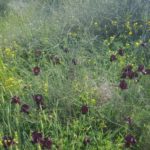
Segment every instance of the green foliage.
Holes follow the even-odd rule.
[[[10,0],[1,0],[0,3],[0,16],[3,16],[7,13],[8,9],[8,4]]]

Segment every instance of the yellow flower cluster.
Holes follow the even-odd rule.
[[[77,38],[77,33],[75,32],[69,32],[68,35],[75,38],[76,36]]]
[[[9,48],[5,48],[5,52],[4,50],[6,56],[9,58],[14,58],[15,56],[15,51]]]
[[[104,42],[104,45],[108,45],[108,46],[114,41],[116,37],[114,36],[110,36],[109,39],[104,40],[103,44]]]
[[[127,34],[132,35],[134,33],[131,31]]]
[[[112,20],[111,24],[112,22],[112,25],[117,25],[117,21]]]
[[[7,78],[4,82],[4,86],[7,88],[9,88],[17,86],[23,81],[21,80],[19,80],[13,77],[11,77]]]
[[[132,29],[130,25],[130,24],[129,20],[128,23],[127,21],[125,25],[128,31],[129,31],[128,34],[128,35],[132,36],[130,35],[133,35]],[[134,23],[135,28],[137,25],[137,23]]]
[[[11,75],[13,70],[12,67],[10,70],[7,65],[3,63],[2,59],[0,59],[0,76],[1,84],[3,88],[3,89],[8,90],[12,89],[11,90],[21,87],[20,86],[22,82],[22,80],[16,78]]]

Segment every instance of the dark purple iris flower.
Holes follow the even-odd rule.
[[[44,149],[51,149],[52,145],[52,140],[49,138],[44,138],[42,134],[43,133],[37,132],[36,131],[32,133],[32,143],[34,144],[38,144],[39,143],[42,147]]]
[[[139,76],[137,72],[135,70],[134,74],[134,78],[137,78]]]
[[[40,143],[42,141],[43,137],[42,133],[38,132],[37,133],[36,131],[32,133],[32,142],[33,144]]]
[[[69,50],[68,48],[64,48],[63,50],[66,54],[67,52],[68,54]]]
[[[5,149],[6,148],[7,149],[9,147],[15,144],[15,142],[13,138],[9,136],[4,136],[2,140],[2,143]]]
[[[150,69],[145,69],[145,73],[146,75],[150,75]]]
[[[143,66],[142,64],[138,66],[138,70],[139,72],[143,72],[145,69],[144,64]]]
[[[128,88],[127,84],[125,80],[121,80],[119,86],[119,87],[123,90]]]
[[[34,100],[38,102],[39,102],[43,101],[43,96],[41,94],[37,94],[33,96]]]
[[[125,122],[129,125],[133,124],[132,123],[132,121],[131,117],[125,117]]]
[[[136,140],[135,137],[130,134],[128,134],[125,138],[125,146],[128,147],[129,147],[136,144]]]
[[[125,67],[122,72],[121,78],[125,78],[124,79],[128,77],[129,79],[133,79],[138,77],[138,73],[136,71],[132,71],[132,67],[133,66],[129,65]]]
[[[141,46],[146,47],[147,45],[147,43],[143,42],[142,41]]]
[[[132,71],[133,68],[132,65],[127,65],[123,70],[123,72],[127,72]]]
[[[87,114],[89,110],[88,106],[87,105],[83,105],[81,108],[82,115],[83,114]]]
[[[52,140],[49,138],[44,138],[41,142],[42,148],[45,149],[51,149],[52,145]]]
[[[116,55],[112,54],[110,58],[110,60],[111,62],[117,60]]]
[[[83,143],[85,146],[89,144],[90,144],[91,141],[89,137],[85,137],[83,141]]]
[[[118,53],[120,56],[124,56],[124,51],[121,47],[118,51]]]
[[[133,79],[134,77],[134,72],[133,71],[129,71],[128,70],[127,75],[130,79]]]
[[[40,68],[37,66],[33,68],[33,71],[34,75],[39,75],[40,71]]]
[[[124,79],[127,78],[129,74],[132,70],[133,69],[129,66],[125,67],[122,71],[121,79],[122,78]]]
[[[13,97],[12,98],[11,103],[14,104],[19,104],[20,106],[21,103],[20,98],[16,96],[15,96]]]
[[[131,79],[139,77],[138,76],[137,72],[129,71],[127,74],[127,76]]]
[[[39,109],[40,108],[45,108],[44,101],[43,100],[43,96],[41,94],[37,94],[33,96],[33,98],[36,103]]]
[[[72,61],[73,64],[76,65],[78,64],[78,60],[75,58],[73,58]]]
[[[25,104],[24,103],[21,107],[21,112],[27,113],[28,114],[30,109],[29,105]]]
[[[127,77],[127,73],[125,72],[123,72],[121,76],[121,78],[125,79]]]

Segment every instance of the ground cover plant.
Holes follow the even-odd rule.
[[[148,0],[77,0],[12,0],[0,0],[0,149],[23,150],[40,150],[44,149],[55,150],[124,150],[128,149],[137,150],[150,150],[150,42],[150,1]]]

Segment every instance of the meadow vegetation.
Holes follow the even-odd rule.
[[[23,150],[40,150],[44,149],[61,150],[121,150],[125,149],[140,150],[149,150],[150,146],[150,40],[150,0],[10,0],[0,0],[0,149]]]

